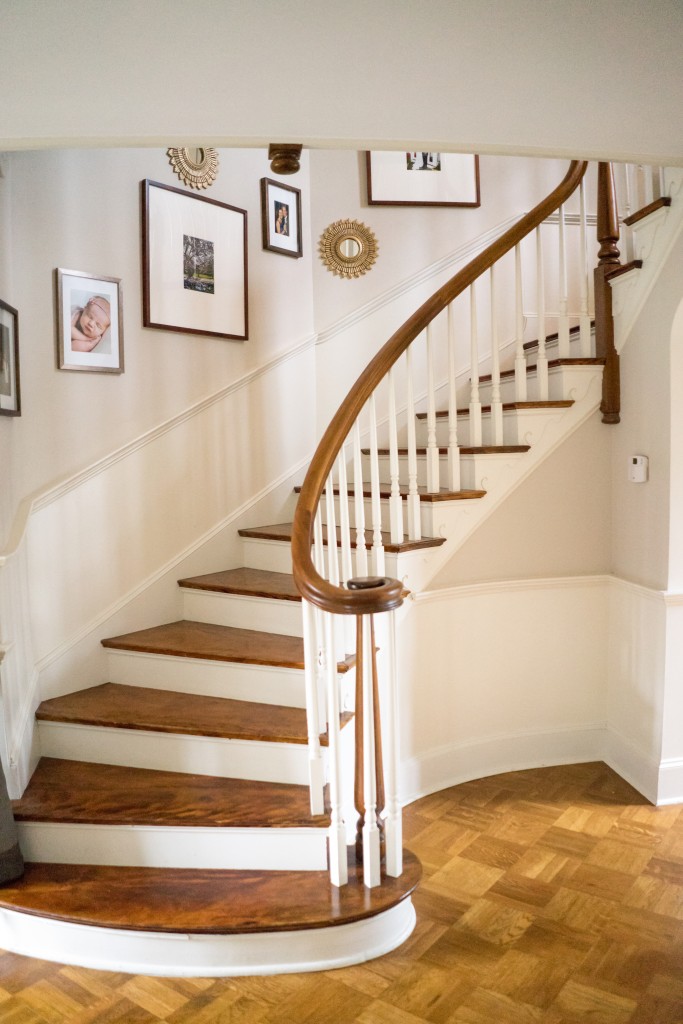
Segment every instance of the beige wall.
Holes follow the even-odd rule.
[[[427,0],[349,0],[341,5],[312,0],[255,0],[205,0],[199,8],[180,0],[122,0],[99,5],[87,0],[1,0],[3,59],[0,69],[0,148],[50,144],[261,145],[272,140],[302,141],[311,146],[363,148],[402,148],[421,143],[433,149],[623,158],[670,162],[683,160],[680,115],[683,76],[679,47],[683,32],[683,9],[677,0],[622,0],[616,5],[585,0]]]

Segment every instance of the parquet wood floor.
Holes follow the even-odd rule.
[[[683,1024],[683,806],[655,809],[602,763],[511,773],[458,786],[418,801],[405,811],[406,844],[422,859],[424,878],[414,897],[419,922],[408,942],[391,954],[359,966],[321,973],[235,979],[162,979],[84,970],[0,952],[0,1022],[9,1024],[339,1024]]]

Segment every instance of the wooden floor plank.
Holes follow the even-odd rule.
[[[144,825],[224,827],[324,827],[329,823],[326,815],[310,817],[308,786],[223,778],[47,758],[42,758],[22,798],[13,804],[15,818],[20,821],[39,821],[120,825]]]

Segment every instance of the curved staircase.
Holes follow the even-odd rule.
[[[398,873],[381,869],[381,884],[370,885],[349,837],[345,849],[347,884],[332,884],[330,869],[335,798],[325,784],[320,813],[312,813],[311,726],[306,687],[306,619],[292,573],[292,523],[242,529],[243,566],[180,580],[186,618],[103,640],[110,682],[43,701],[36,715],[36,744],[42,756],[25,793],[13,806],[27,868],[23,878],[0,889],[0,946],[20,953],[84,966],[149,974],[212,976],[323,969],[366,961],[400,945],[413,930],[415,918],[410,896],[420,879],[420,862],[406,849]],[[329,485],[315,547],[382,549],[383,572],[417,592],[503,499],[600,404],[604,359],[586,355],[586,333],[577,328],[568,331],[569,355],[557,335],[548,335],[539,349],[547,363],[547,396],[538,383],[537,342],[526,342],[526,399],[519,400],[519,366],[479,378],[481,415],[473,437],[466,388],[458,396],[460,486],[429,486],[429,459],[450,460],[448,413],[418,411],[401,436],[358,452],[363,462],[362,487]],[[340,696],[339,727],[318,729],[323,782],[329,782],[333,746],[338,733],[341,760],[353,762],[356,656],[336,648],[335,688]],[[419,528],[397,536],[390,509],[414,496],[419,504]],[[494,422],[495,405],[502,406],[502,439]],[[341,523],[355,528],[350,540]]]

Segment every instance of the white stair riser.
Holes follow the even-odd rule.
[[[308,745],[232,739],[77,725],[66,723],[38,722],[38,734],[42,756],[140,768],[211,776],[308,785]]]
[[[303,636],[303,628],[301,602],[295,601],[272,599],[197,590],[188,588],[181,588],[183,596],[184,618],[191,620],[239,628],[254,629],[290,636]]]
[[[428,502],[420,502],[421,522],[421,532],[423,537],[432,537],[436,535],[433,519],[433,504]],[[381,526],[382,530],[389,532],[390,528],[390,504],[388,499],[382,499],[380,503],[381,519]],[[351,496],[348,500],[349,508],[349,519],[352,542],[355,538],[356,519],[354,500]],[[372,529],[372,514],[371,499],[365,499],[364,503],[365,511],[365,529]],[[402,500],[403,518],[403,530],[406,537],[408,530],[405,496]],[[335,498],[335,507],[336,523],[339,527],[339,499]],[[327,524],[326,507],[322,509],[322,523]]]
[[[602,368],[593,364],[549,367],[548,376],[548,400],[553,401],[580,398],[585,394],[593,378],[602,374]],[[527,401],[540,401],[538,376],[535,371],[527,375]],[[514,381],[505,379],[501,384],[501,397],[504,402],[515,402]],[[489,382],[480,386],[480,400],[482,405],[490,404],[491,384]]]
[[[513,460],[519,460],[525,453],[513,453],[470,455],[461,455],[460,463],[461,473],[461,489],[482,489],[486,490],[485,481],[490,479],[496,474],[496,464],[502,460],[506,464]],[[424,456],[419,456],[417,461],[418,477],[418,486],[426,485],[427,480],[426,460]],[[439,456],[439,462],[441,486],[446,486],[447,476],[447,456]],[[401,457],[400,462],[400,477],[402,483],[407,483],[407,457]],[[380,473],[383,477],[389,470],[389,457],[380,457]]]
[[[134,652],[108,650],[109,677],[112,682],[189,693],[305,708],[304,674],[302,669],[295,669],[149,654]]]
[[[292,567],[291,544],[287,541],[283,541],[242,537],[243,565],[249,568],[263,569],[269,571],[287,573],[292,574]]]
[[[532,444],[550,417],[562,414],[560,409],[520,409],[520,410],[503,410],[503,438],[501,442],[505,445]],[[471,435],[469,414],[458,415],[457,439],[459,447],[466,447],[473,444]],[[482,445],[493,445],[493,419],[490,412],[482,412]],[[449,442],[449,429],[447,420],[440,418],[437,422],[437,446],[446,447]],[[424,447],[426,443],[427,429],[424,420],[419,422],[417,447]]]
[[[323,870],[327,867],[326,828],[250,828],[135,826],[18,822],[19,843],[25,860],[30,862],[180,868],[283,870]]]

